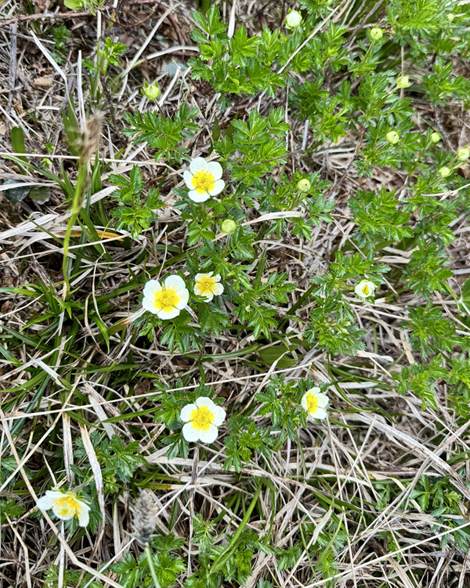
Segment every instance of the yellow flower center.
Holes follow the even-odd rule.
[[[173,310],[181,299],[174,289],[167,289],[163,287],[160,291],[156,292],[154,296],[154,304],[157,309],[165,312],[169,312]]]
[[[210,277],[201,277],[197,284],[201,292],[201,294],[209,294],[214,292],[216,282],[214,278]]]
[[[54,510],[57,515],[63,518],[71,518],[77,515],[81,510],[81,508],[74,497],[69,495],[64,495],[64,496],[55,500],[54,505]]]
[[[194,429],[198,430],[207,431],[210,427],[214,419],[214,414],[205,406],[201,406],[191,412],[190,420],[192,425]]]
[[[200,170],[195,173],[191,179],[191,183],[193,187],[197,193],[201,194],[209,192],[214,189],[215,185],[215,180],[213,174],[209,172],[204,170]]]
[[[368,296],[370,292],[369,286],[366,284],[365,284],[362,289],[362,293],[366,296]]]
[[[317,412],[318,406],[318,399],[315,395],[311,394],[308,394],[306,400],[307,405],[307,409],[310,414],[314,414]]]

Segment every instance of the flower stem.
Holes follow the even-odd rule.
[[[151,574],[155,588],[161,588],[160,584],[157,577],[152,558],[152,554],[148,542],[145,547],[145,551]]]

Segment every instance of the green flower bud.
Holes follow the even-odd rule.
[[[432,142],[437,143],[441,140],[441,137],[439,133],[435,132],[433,132],[430,137],[430,138]]]
[[[221,224],[221,228],[222,232],[229,234],[233,234],[235,231],[237,227],[237,223],[231,219],[225,219]]]
[[[294,29],[301,25],[302,21],[302,17],[300,13],[296,11],[292,11],[287,15],[286,20],[286,27],[290,29]]]
[[[156,83],[149,85],[148,82],[144,82],[144,87],[145,88],[141,89],[142,94],[152,101],[156,100],[161,94],[161,92]]]
[[[307,179],[302,179],[297,183],[297,187],[299,191],[304,192],[308,192],[311,186],[311,184],[309,180]]]
[[[470,151],[468,147],[464,147],[464,148],[458,150],[457,153],[457,157],[459,161],[463,161],[467,160],[470,156]]]
[[[407,88],[411,86],[411,84],[409,81],[409,76],[405,75],[403,76],[399,76],[397,79],[397,87],[400,88]]]
[[[452,22],[454,20],[455,16],[453,13],[448,13],[446,16],[449,22]]]
[[[389,131],[386,136],[386,140],[391,144],[394,145],[398,143],[400,139],[398,133],[394,131]]]
[[[379,27],[375,26],[370,32],[371,39],[374,41],[378,41],[382,39],[383,35],[383,30]]]
[[[443,167],[438,170],[438,174],[443,178],[445,178],[449,176],[451,172],[451,170],[447,167]]]

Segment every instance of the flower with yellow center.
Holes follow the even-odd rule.
[[[355,292],[357,296],[364,299],[372,295],[373,295],[375,288],[376,290],[376,285],[372,282],[366,280],[362,280],[355,288]]]
[[[39,499],[37,505],[39,509],[46,511],[52,509],[55,515],[62,520],[69,520],[77,516],[80,527],[86,527],[89,522],[89,515],[90,507],[82,501],[78,499],[74,492],[46,491],[46,495]]]
[[[172,319],[179,315],[180,311],[186,308],[189,298],[189,293],[182,278],[176,275],[171,275],[166,278],[162,284],[155,280],[151,280],[146,283],[143,293],[144,297],[142,304],[145,310],[157,315],[161,319]]]
[[[201,296],[205,297],[208,302],[212,300],[214,296],[222,295],[224,288],[222,284],[220,284],[221,276],[216,274],[214,277],[212,272],[210,272],[206,274],[196,274],[195,280],[194,293]]]
[[[320,388],[314,387],[307,391],[302,398],[301,403],[303,409],[308,413],[307,417],[312,420],[317,419],[323,419],[327,417],[326,408],[329,401],[327,396],[321,393]]]
[[[190,442],[201,441],[205,443],[211,443],[215,441],[218,435],[218,427],[224,422],[226,415],[225,410],[218,406],[208,397],[198,397],[194,404],[186,405],[182,410],[180,416],[181,421],[185,423],[182,430],[184,438]]]
[[[189,190],[188,197],[195,202],[204,202],[212,196],[219,194],[224,189],[225,183],[221,178],[223,173],[221,165],[216,162],[206,162],[204,158],[198,157],[191,162],[188,170],[184,171],[184,179]]]

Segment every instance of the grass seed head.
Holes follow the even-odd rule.
[[[87,163],[95,154],[99,147],[101,133],[102,117],[100,114],[95,114],[87,120],[84,132],[82,133],[81,142],[79,150],[80,154],[80,162],[82,165]]]
[[[156,509],[152,493],[147,489],[142,490],[136,503],[133,509],[133,534],[136,539],[144,545],[150,542],[151,538],[154,533],[156,525],[155,511]]]

